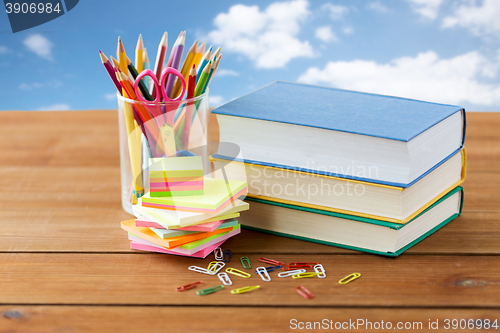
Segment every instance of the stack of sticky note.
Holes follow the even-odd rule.
[[[201,156],[188,156],[190,157],[168,158],[150,158],[149,163],[150,197],[168,197],[174,195],[180,196],[203,195],[204,183],[203,178],[204,174],[202,160]]]
[[[181,182],[186,181],[201,182],[202,194],[187,194],[182,190],[178,191],[174,186],[169,186],[169,196],[155,196],[152,191],[145,194],[133,208],[136,219],[122,222],[121,227],[128,232],[131,243],[131,249],[203,258],[231,237],[240,233],[240,225],[236,219],[240,216],[241,211],[248,210],[249,205],[238,198],[245,196],[247,191],[247,182],[212,178],[203,178],[203,176],[186,180],[196,173],[189,173],[199,169],[188,168],[190,161],[172,161],[176,159],[185,159],[186,157],[180,158],[167,158],[166,165],[161,161],[151,161],[154,171],[150,171],[150,175],[157,176],[152,172],[163,172],[162,165],[169,170],[166,172],[177,171],[166,175],[164,179],[171,181],[170,175],[175,178],[187,170],[189,174]],[[151,185],[156,181],[156,177],[150,177]],[[176,169],[183,164],[186,170]],[[194,167],[194,162],[190,167]]]

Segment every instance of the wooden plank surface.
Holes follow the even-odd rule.
[[[0,252],[112,252],[121,253],[130,252],[126,232],[121,229],[118,222],[132,217],[120,209],[116,210],[58,209],[46,210],[42,209],[16,210],[6,209],[2,211],[3,221],[0,225]],[[462,215],[434,234],[405,252],[402,256],[424,254],[485,254],[500,254],[500,213],[464,212]],[[320,253],[364,255],[362,253],[339,248],[296,240],[243,229],[241,234],[228,240],[223,246],[238,254],[256,254],[271,255],[277,253],[283,254]]]
[[[312,278],[305,279],[279,278],[276,271],[270,273],[272,282],[264,282],[254,273],[247,279],[230,275],[234,285],[206,297],[197,296],[195,289],[178,293],[175,288],[196,281],[204,281],[203,288],[221,284],[217,276],[212,276],[187,270],[192,265],[206,267],[213,258],[197,259],[157,254],[146,254],[2,253],[0,257],[0,283],[3,287],[0,296],[0,304],[82,304],[189,305],[302,306],[348,306],[461,307],[500,307],[500,266],[497,256],[401,256],[398,260],[368,255],[331,255],[326,254],[302,255],[272,254],[271,258],[284,262],[318,262],[323,264],[327,273],[326,279]],[[261,284],[261,289],[242,295],[231,295],[230,289]],[[314,300],[307,301],[298,295],[293,288],[303,285],[316,295]],[[347,285],[339,285],[337,281],[353,272],[362,273],[361,278]],[[237,255],[225,266],[243,269]],[[261,255],[248,255],[252,264],[252,271],[261,264],[256,260]]]
[[[452,329],[444,329],[448,324],[445,320],[472,320],[484,325],[486,319],[500,318],[500,309],[409,309],[393,308],[389,309],[343,308],[330,308],[284,307],[280,308],[260,307],[227,307],[223,308],[210,306],[202,307],[164,307],[132,306],[123,307],[115,306],[100,307],[80,306],[0,306],[0,326],[7,332],[29,332],[38,333],[52,331],[54,327],[58,327],[57,332],[162,332],[236,332],[243,333],[300,331],[299,327],[307,327],[308,323],[314,327],[314,322],[327,323],[324,327],[348,327],[359,319],[359,326],[354,326],[361,332],[380,332],[376,325],[384,321],[384,328],[390,322],[391,327],[397,327],[398,323],[417,329],[421,325],[424,332],[428,331],[429,321],[438,324],[438,328],[432,332],[450,332]],[[469,333],[482,330],[465,330]],[[491,329],[482,332],[495,331]]]
[[[180,285],[202,279],[207,286],[219,284],[218,278],[188,271],[188,265],[206,265],[211,259],[200,260],[130,250],[126,234],[119,227],[119,221],[131,217],[121,209],[117,113],[113,111],[86,111],[82,112],[0,112],[0,207],[2,214],[0,221],[0,303],[7,304],[0,309],[0,331],[24,332],[29,331],[164,331],[168,326],[174,331],[221,331],[220,321],[211,319],[222,315],[227,331],[249,332],[262,331],[276,332],[289,331],[291,317],[303,321],[317,321],[325,318],[341,321],[363,317],[373,321],[420,321],[452,319],[500,319],[500,256],[500,113],[468,113],[467,139],[468,167],[463,215],[398,258],[390,259],[246,230],[224,244],[234,252],[233,266],[240,269],[239,256],[248,255],[255,267],[258,257],[265,256],[284,261],[321,261],[327,269],[327,279],[305,279],[299,281],[317,295],[314,300],[304,300],[293,290],[298,280],[279,279],[272,272],[273,282],[265,283],[255,276],[248,280],[232,276],[236,288],[259,283],[262,289],[243,295],[232,295],[226,290],[204,297],[197,296],[194,291],[179,293],[172,290]],[[355,271],[362,273],[362,278],[346,286],[337,285],[338,279]],[[210,128],[212,137],[218,136],[217,126]],[[194,320],[192,313],[203,313]]]

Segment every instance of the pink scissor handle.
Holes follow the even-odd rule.
[[[186,90],[186,83],[183,76],[182,75],[179,71],[171,67],[166,67],[163,71],[161,76],[160,89],[165,101],[178,101],[182,99]],[[169,98],[167,95],[165,85],[168,75],[168,74],[172,74],[178,77],[182,84],[182,92],[174,99]]]
[[[137,97],[140,101],[147,102],[151,102],[147,100],[146,100],[141,94],[138,86],[140,81],[144,76],[148,76],[153,80],[155,88],[157,89],[156,93],[156,97],[154,101],[156,103],[160,102],[160,94],[158,81],[154,72],[149,69],[146,69],[141,72],[137,77],[134,84],[134,90]]]

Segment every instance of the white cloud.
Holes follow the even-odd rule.
[[[214,20],[215,30],[209,32],[207,38],[215,44],[221,45],[224,50],[241,54],[253,61],[258,68],[277,68],[284,67],[290,60],[300,57],[310,57],[314,56],[312,48],[308,41],[301,41],[296,37],[300,30],[300,25],[310,16],[309,3],[305,0],[295,0],[295,1],[271,3],[265,10],[261,11],[258,6],[235,5],[231,7],[227,13],[219,13]]]
[[[336,35],[332,30],[333,29],[329,26],[324,26],[316,29],[315,33],[315,37],[323,41],[323,42],[338,41],[338,39]]]
[[[330,3],[325,3],[321,8],[329,13],[329,16],[334,20],[340,20],[343,16],[349,12],[349,10],[347,7],[339,5],[334,5]]]
[[[6,54],[10,51],[7,47],[0,45],[0,54]]]
[[[53,46],[53,43],[43,36],[39,34],[33,34],[26,38],[23,43],[29,50],[33,52],[39,56],[48,60],[53,60],[51,50]]]
[[[107,100],[111,101],[116,100],[117,96],[116,93],[105,93],[103,97]]]
[[[437,18],[439,10],[443,0],[407,0],[410,4],[412,9],[417,13],[427,19],[433,20]]]
[[[55,104],[48,106],[41,107],[37,110],[40,111],[66,111],[71,109],[69,105],[60,103],[61,104]]]
[[[467,2],[455,8],[453,15],[444,18],[442,24],[443,27],[448,28],[458,26],[464,27],[468,29],[473,33],[477,35],[496,34],[500,33],[500,1],[496,0],[484,0],[479,6],[475,6],[476,2]]]
[[[386,13],[390,10],[380,2],[378,1],[374,1],[376,2],[372,2],[367,5],[367,8],[376,12],[382,13]]]
[[[309,68],[298,80],[305,83],[316,84],[325,84],[345,89],[356,90],[391,95],[451,104],[460,104],[467,103],[486,106],[500,106],[500,85],[481,82],[485,78],[489,79],[496,78],[499,63],[489,61],[476,51],[468,53],[447,59],[441,59],[433,50],[424,53],[420,53],[415,57],[402,57],[393,60],[389,63],[381,64],[371,61],[361,60],[330,62],[322,69],[315,67]]]
[[[224,103],[225,99],[222,96],[218,95],[210,95],[209,98],[209,102],[210,106],[215,107],[217,107]]]
[[[239,76],[239,73],[233,70],[227,69],[218,69],[216,75],[216,76],[220,77],[227,76]]]

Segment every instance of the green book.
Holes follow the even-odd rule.
[[[463,203],[463,188],[459,186],[449,192],[439,200],[407,223],[401,224],[321,210],[247,197],[247,200],[252,202],[252,209],[240,216],[239,221],[244,228],[260,231],[282,236],[376,254],[395,257],[441,228],[461,214]]]

